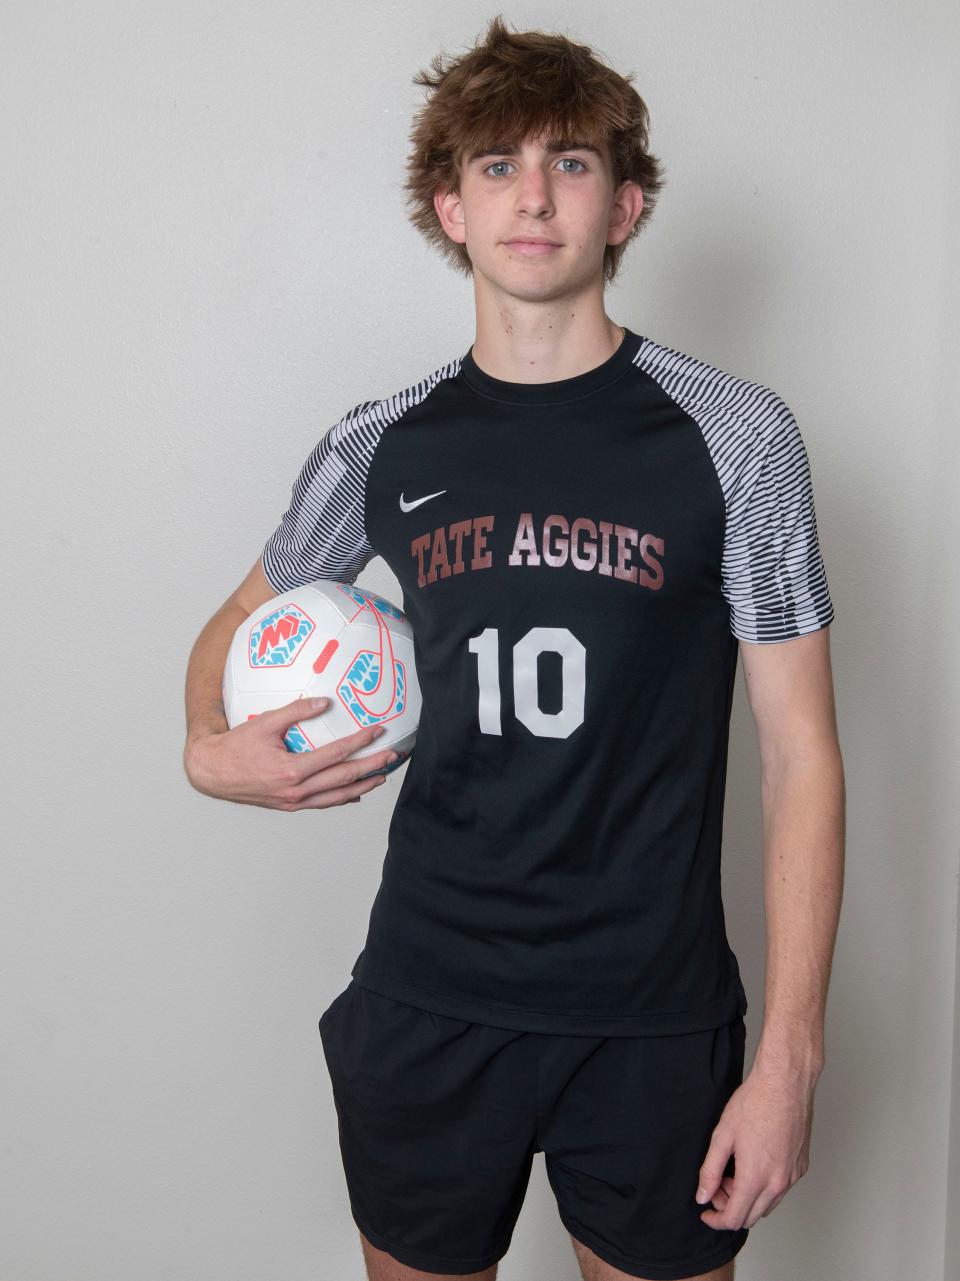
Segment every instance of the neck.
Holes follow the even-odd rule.
[[[602,307],[580,311],[566,303],[556,307],[537,305],[502,307],[493,310],[477,307],[477,330],[471,351],[478,367],[494,377],[513,382],[536,383],[557,381],[584,373],[610,358],[623,340],[623,328],[606,315]]]

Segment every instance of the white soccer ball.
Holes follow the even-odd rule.
[[[399,753],[399,759],[379,772],[388,773],[403,764],[414,748],[422,700],[415,670],[412,627],[403,611],[381,596],[351,584],[322,579],[283,593],[267,602],[246,619],[235,632],[226,660],[222,690],[226,718],[230,729],[264,711],[287,704],[299,696],[305,698],[325,696],[330,700],[325,710],[292,725],[283,739],[291,752],[306,752],[370,725],[383,724],[386,731],[366,747],[351,754],[358,759],[391,748]]]

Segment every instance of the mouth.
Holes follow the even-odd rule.
[[[507,248],[527,256],[547,255],[558,250],[562,246],[556,242],[540,239],[528,239],[518,238],[504,242]]]

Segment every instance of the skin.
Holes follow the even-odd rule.
[[[790,1188],[809,1168],[814,1092],[825,1063],[824,1032],[825,1005],[842,897],[845,837],[845,781],[836,720],[828,627],[788,641],[763,645],[740,641],[740,655],[760,748],[766,930],[765,1008],[762,1030],[752,1068],[724,1108],[700,1171],[700,1185],[713,1207],[700,1214],[704,1222],[715,1228],[751,1227],[778,1205]],[[730,1153],[735,1155],[735,1177],[720,1178]]]
[[[638,185],[627,180],[614,187],[609,147],[601,157],[580,149],[550,154],[541,143],[527,139],[518,154],[494,153],[475,160],[462,159],[460,192],[437,192],[434,205],[444,230],[456,243],[465,244],[472,261],[477,329],[472,353],[481,370],[508,381],[542,382],[563,379],[589,370],[611,356],[621,341],[618,327],[605,315],[602,265],[604,246],[625,241],[643,209],[643,195]],[[561,249],[546,256],[524,257],[505,242],[524,233],[561,241]]]
[[[427,1272],[400,1264],[390,1254],[375,1247],[360,1233],[361,1246],[369,1281],[496,1281],[498,1274],[498,1264],[484,1270],[467,1274],[443,1274]],[[636,1277],[613,1267],[584,1245],[571,1236],[571,1240],[584,1281],[639,1281]],[[687,1281],[735,1281],[735,1259],[717,1269],[690,1277]]]

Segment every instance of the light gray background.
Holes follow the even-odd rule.
[[[364,1275],[340,1166],[336,1120],[316,1024],[362,947],[400,774],[356,808],[286,814],[217,802],[193,792],[181,771],[183,675],[194,636],[254,561],[285,507],[294,475],[323,430],[358,401],[394,393],[467,349],[473,334],[473,291],[422,244],[404,218],[400,192],[410,119],[422,96],[410,78],[436,51],[462,52],[497,10],[473,4],[109,4],[6,6],[2,86],[4,540],[13,632],[4,668],[6,823],[2,934],[2,1281],[361,1280]],[[740,3],[516,4],[502,13],[511,27],[563,30],[637,78],[670,185],[607,301],[613,320],[778,390],[795,412],[810,453],[822,545],[837,613],[832,640],[848,791],[847,875],[809,1173],[755,1229],[738,1263],[738,1281],[936,1281],[960,1276],[960,1240],[946,1236],[960,1186],[957,988],[957,443],[958,10],[949,2],[809,5]],[[750,996],[748,1067],[762,1019],[763,950],[758,755],[740,672],[732,734],[723,877],[729,929]],[[576,1267],[538,1156],[502,1281],[574,1281]],[[379,559],[360,580],[390,597],[398,584]]]

